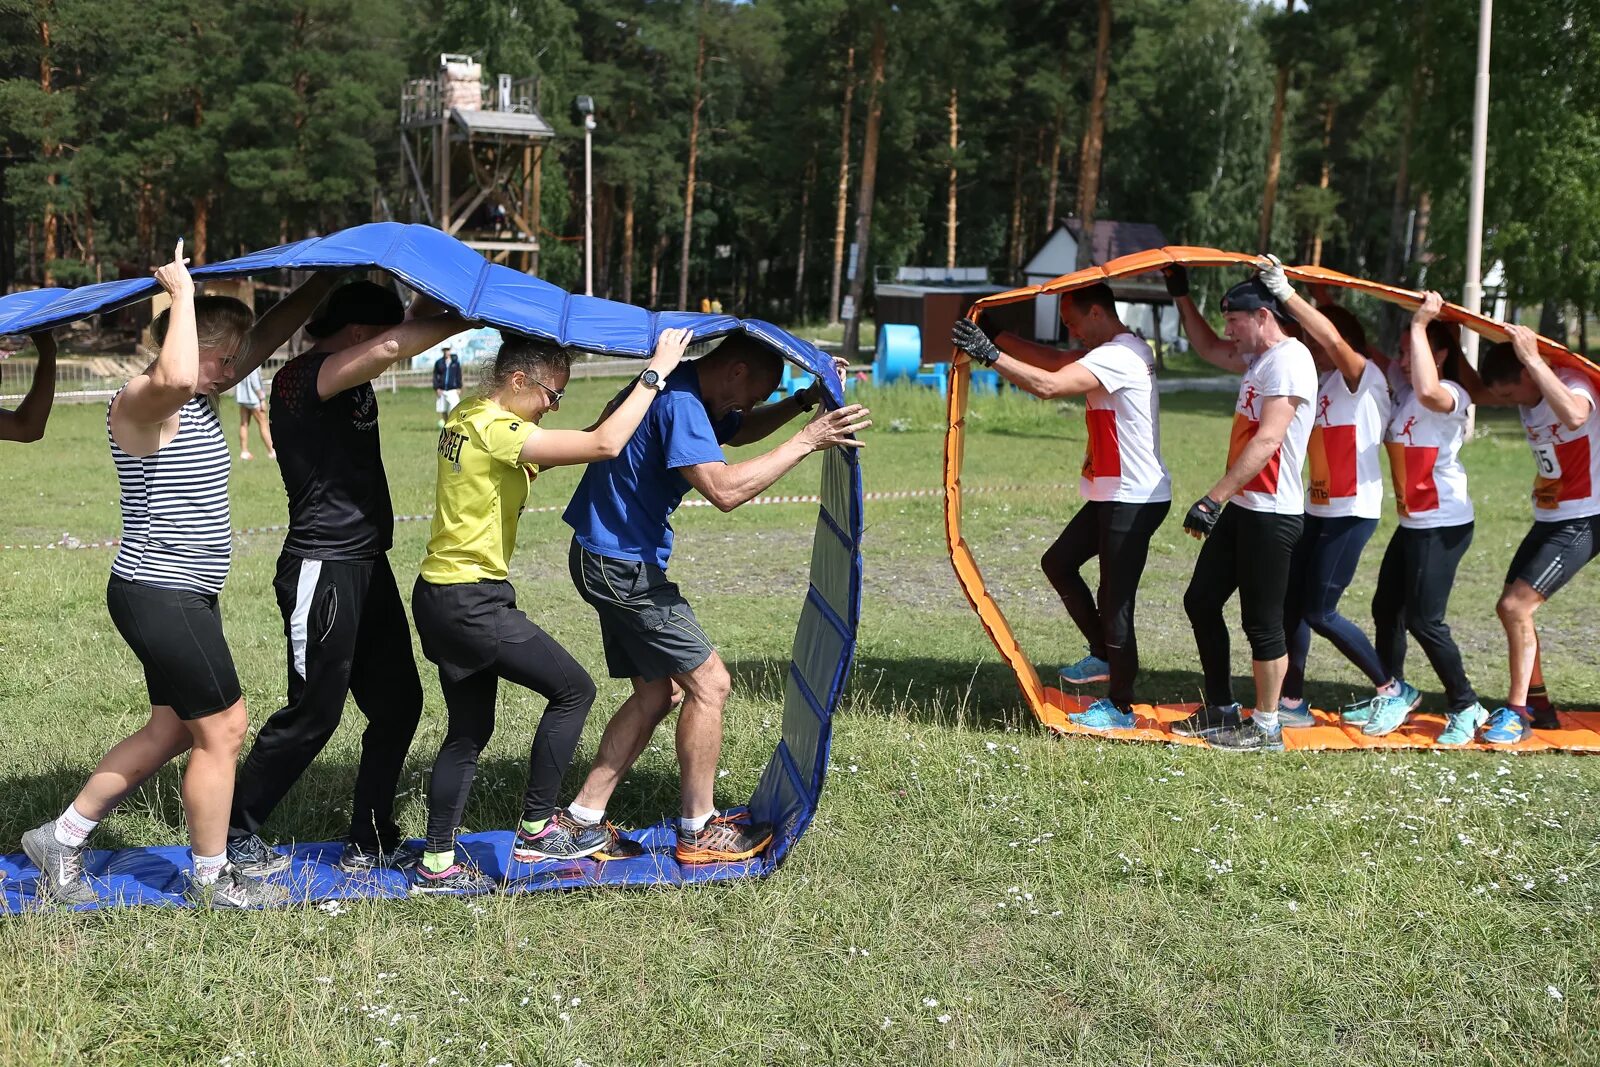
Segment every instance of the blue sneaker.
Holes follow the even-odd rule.
[[[1308,701],[1303,701],[1297,706],[1291,706],[1280,700],[1278,707],[1278,715],[1280,728],[1295,729],[1306,728],[1316,725],[1316,720]]]
[[[1528,725],[1519,713],[1509,707],[1504,706],[1497,709],[1487,720],[1487,726],[1483,733],[1483,740],[1493,744],[1517,744],[1527,735]]]
[[[1446,718],[1446,727],[1435,743],[1442,746],[1459,746],[1472,741],[1478,727],[1482,726],[1488,719],[1488,712],[1479,704],[1475,704],[1470,707],[1458,712],[1449,713]]]
[[[1057,673],[1063,681],[1077,685],[1109,680],[1109,662],[1091,653],[1073,664],[1062,666]]]
[[[1371,736],[1384,736],[1392,732],[1404,723],[1411,712],[1415,711],[1421,702],[1420,692],[1411,684],[1401,681],[1400,692],[1394,696],[1376,695],[1371,702],[1368,719],[1361,729],[1364,735]]]
[[[1107,698],[1095,700],[1085,711],[1068,714],[1069,721],[1077,725],[1096,730],[1111,730],[1132,729],[1136,724],[1136,717],[1130,712],[1125,712]]]

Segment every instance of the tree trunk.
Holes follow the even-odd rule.
[[[856,237],[857,251],[854,261],[854,277],[849,288],[853,312],[845,324],[843,355],[852,362],[859,356],[859,326],[865,294],[872,214],[875,196],[875,174],[878,158],[883,106],[882,89],[885,78],[886,50],[886,30],[881,18],[874,28],[869,79],[869,90],[860,183],[858,192]]]
[[[677,306],[681,310],[688,310],[689,279],[698,141],[703,98],[703,84],[705,61],[705,36],[706,0],[702,0],[698,29],[697,55],[689,137],[687,172],[685,187],[683,229]]]
[[[847,216],[849,168],[853,94],[854,89],[855,49],[851,46],[847,51],[847,59],[842,109],[840,151],[836,203],[832,277],[828,314],[830,324],[839,324]]]
[[[1111,0],[1098,0],[1099,15],[1094,78],[1090,101],[1087,127],[1084,134],[1079,172],[1078,215],[1081,221],[1081,235],[1078,251],[1078,265],[1080,269],[1093,265],[1094,223],[1103,148],[1105,102],[1108,89],[1111,29]]]
[[[206,262],[205,254],[208,238],[208,224],[211,195],[207,192],[193,197],[193,229],[190,243],[185,246],[190,258],[192,266],[200,266]]]
[[[594,229],[595,241],[595,276],[597,280],[596,295],[609,300],[611,293],[611,262],[612,233],[615,216],[615,188],[601,181],[598,185],[595,196],[596,216]]]
[[[1046,208],[1044,218],[1044,232],[1047,237],[1054,232],[1056,225],[1056,208],[1059,185],[1062,130],[1064,115],[1063,108],[1058,104],[1055,116],[1049,174],[1047,182]]]
[[[957,264],[958,190],[958,176],[956,158],[959,142],[958,97],[957,87],[951,86],[948,109],[949,127],[949,149],[947,210],[946,267],[953,270]]]
[[[661,263],[669,247],[670,236],[663,230],[659,235],[652,250],[650,268],[650,284],[648,306],[655,309],[659,304]]]
[[[52,165],[46,175],[47,194],[43,214],[43,284],[47,287],[55,285],[53,263],[58,257],[58,219],[56,211],[55,194],[59,178]],[[52,13],[53,4],[47,0],[41,6],[38,27],[40,40],[39,81],[42,94],[47,97],[52,94],[53,71],[51,30],[48,16]],[[41,144],[41,156],[48,162],[58,156],[59,146],[54,131],[47,126]]]
[[[795,283],[791,314],[796,324],[804,320],[805,276],[809,235],[809,202],[817,171],[816,164],[816,151],[814,146],[805,170],[799,213],[799,228]]]
[[[1421,264],[1418,285],[1422,275],[1426,270],[1427,264],[1424,258],[1427,254],[1429,225],[1431,217],[1431,193],[1425,190],[1419,195],[1416,222],[1414,229],[1411,258]]]
[[[1274,103],[1270,129],[1268,155],[1258,240],[1258,251],[1268,252],[1281,165],[1283,124],[1289,75],[1289,68],[1286,62],[1278,67],[1275,85]],[[1286,12],[1292,15],[1295,5],[1295,0],[1286,0]]]
[[[1325,102],[1322,147],[1323,151],[1319,182],[1319,189],[1327,190],[1331,182],[1331,142],[1335,113],[1335,104],[1331,101]],[[1311,257],[1311,265],[1321,266],[1323,247],[1323,222],[1319,220],[1313,237]]]
[[[208,243],[208,222],[211,194],[209,189],[193,196],[193,230],[191,242],[186,246],[192,266],[205,265]],[[192,114],[192,127],[198,131],[204,124],[204,101],[199,89],[194,89],[191,94],[193,107]]]
[[[1020,155],[1013,155],[1014,168],[1011,198],[1011,210],[1008,227],[1006,264],[1007,272],[1005,282],[1009,284],[1014,281],[1016,269],[1021,260],[1022,222],[1021,188],[1022,182],[1022,159]]]
[[[620,298],[622,303],[633,303],[633,286],[635,227],[635,185],[630,181],[625,187],[624,196],[621,262],[621,287]]]
[[[531,212],[526,216],[535,235],[535,244],[541,243],[542,185],[542,170],[544,147],[540,145],[534,149],[533,166],[531,180]],[[536,251],[529,256],[528,272],[537,276],[539,269],[539,253]]]

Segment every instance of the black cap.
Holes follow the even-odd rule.
[[[331,293],[316,316],[304,328],[310,336],[320,339],[328,337],[349,325],[394,326],[404,321],[404,307],[400,299],[392,290],[368,281],[356,281],[345,284]]]
[[[1252,278],[1235,285],[1224,294],[1221,301],[1222,312],[1245,312],[1266,308],[1284,326],[1292,326],[1295,321],[1282,301],[1275,296],[1259,278]]]

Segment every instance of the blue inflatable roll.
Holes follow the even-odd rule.
[[[862,511],[861,469],[853,449],[829,449],[820,459],[820,503],[811,551],[810,570],[785,679],[782,721],[776,745],[747,807],[755,817],[776,827],[773,842],[764,854],[742,863],[680,866],[674,858],[671,820],[634,833],[645,854],[623,862],[513,866],[508,832],[469,835],[462,843],[482,869],[513,893],[595,886],[673,885],[764,876],[774,870],[795,846],[816,812],[826,775],[833,719],[850,673],[860,619]],[[475,321],[596,352],[646,358],[663,328],[689,327],[697,341],[741,331],[826,385],[825,407],[843,404],[842,385],[829,355],[770,323],[724,315],[662,312],[567,293],[539,279],[494,264],[448,235],[430,227],[375,223],[195,269],[195,278],[243,276],[275,270],[383,269]],[[183,906],[181,870],[187,850],[170,846],[95,853],[87,866],[100,899],[85,909],[134,904]],[[70,289],[44,289],[0,297],[0,334],[43,330],[149,297],[158,287],[152,278],[137,278]],[[404,881],[392,871],[373,878],[345,875],[332,864],[340,845],[297,844],[289,886],[295,902],[401,895]],[[0,855],[0,914],[38,907],[37,872],[24,854]],[[911,331],[911,372],[917,368],[915,327],[889,327]]]
[[[922,364],[920,331],[917,326],[902,324],[886,324],[878,327],[873,375],[874,385],[885,385],[899,380],[914,379],[920,371]]]

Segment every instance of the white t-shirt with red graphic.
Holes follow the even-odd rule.
[[[1449,412],[1436,412],[1426,406],[1410,386],[1403,386],[1394,398],[1393,410],[1385,436],[1400,526],[1421,529],[1455,526],[1474,521],[1474,509],[1468,492],[1467,475],[1458,455],[1464,440],[1470,400],[1465,390],[1455,382],[1446,380],[1441,382],[1451,393],[1455,403]]]
[[[1383,492],[1380,456],[1384,434],[1391,412],[1391,399],[1385,374],[1372,362],[1368,361],[1353,392],[1338,369],[1321,375],[1307,450],[1309,469],[1306,512],[1319,517],[1353,517],[1377,519],[1382,515]]]
[[[1158,393],[1155,387],[1153,354],[1146,341],[1126,331],[1084,355],[1077,363],[1090,371],[1101,385],[1085,395],[1087,438],[1079,489],[1085,500],[1133,503],[1171,501],[1171,481],[1161,455]]]
[[[1300,341],[1289,337],[1250,359],[1242,378],[1236,404],[1227,464],[1230,469],[1258,430],[1263,401],[1276,397],[1290,397],[1300,400],[1281,445],[1264,467],[1233,497],[1233,502],[1251,511],[1299,516],[1304,512],[1303,466],[1313,418],[1313,400],[1317,392],[1316,370],[1309,349]]]
[[[1555,522],[1600,515],[1600,406],[1596,406],[1594,385],[1585,373],[1571,368],[1555,368],[1556,377],[1573,393],[1587,399],[1591,406],[1589,416],[1578,430],[1567,430],[1544,398],[1537,406],[1520,408],[1521,417],[1537,466],[1532,496],[1535,521]]]

